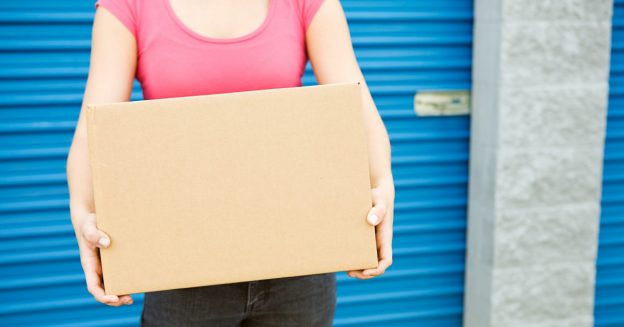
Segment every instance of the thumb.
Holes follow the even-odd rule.
[[[91,221],[87,221],[84,225],[82,230],[84,237],[93,247],[106,248],[111,245],[110,238],[102,231],[97,229],[96,225]]]
[[[386,213],[385,205],[382,203],[377,203],[369,212],[367,218],[367,222],[372,225],[375,226],[379,224],[385,217]]]

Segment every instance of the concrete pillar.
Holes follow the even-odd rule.
[[[470,176],[464,327],[542,326],[593,326],[594,288],[606,120],[612,5],[611,0],[476,0],[475,12],[473,67],[473,97],[471,123]]]

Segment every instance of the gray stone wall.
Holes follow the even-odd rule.
[[[473,64],[473,98],[471,124],[469,211],[464,326],[472,327],[501,326],[592,326],[596,259],[607,104],[612,5],[611,0],[476,0],[475,5]]]

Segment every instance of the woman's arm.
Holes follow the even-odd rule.
[[[89,72],[79,117],[67,159],[66,168],[68,185],[70,196],[70,211],[72,224],[74,228],[80,251],[80,256],[88,290],[97,301],[113,306],[118,306],[124,303],[131,304],[133,299],[128,295],[118,297],[114,295],[105,295],[102,285],[101,266],[99,256],[99,248],[109,246],[110,240],[107,235],[97,229],[88,152],[87,134],[85,116],[86,104],[128,101],[131,95],[136,65],[136,41],[130,31],[114,16],[104,8],[100,7],[96,10],[92,31],[92,45]]]
[[[309,56],[318,84],[349,82],[360,82],[362,86],[362,99],[365,125],[368,133],[369,159],[372,189],[373,207],[368,218],[369,223],[376,225],[377,244],[380,261],[378,268],[347,272],[349,276],[366,279],[383,274],[392,263],[392,236],[394,197],[395,193],[394,184],[391,168],[391,149],[388,135],[382,120],[375,105],[356,58],[351,41],[350,33],[344,12],[339,0],[324,0],[307,29],[306,41]],[[375,216],[379,217],[376,222]]]

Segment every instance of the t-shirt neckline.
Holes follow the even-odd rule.
[[[232,38],[217,38],[205,36],[196,32],[186,25],[177,15],[174,11],[169,0],[163,0],[167,11],[174,22],[185,32],[193,37],[207,42],[220,43],[234,43],[243,41],[254,38],[262,32],[269,24],[273,16],[275,11],[274,7],[277,1],[275,0],[269,0],[268,11],[261,25],[251,32],[241,36]]]

